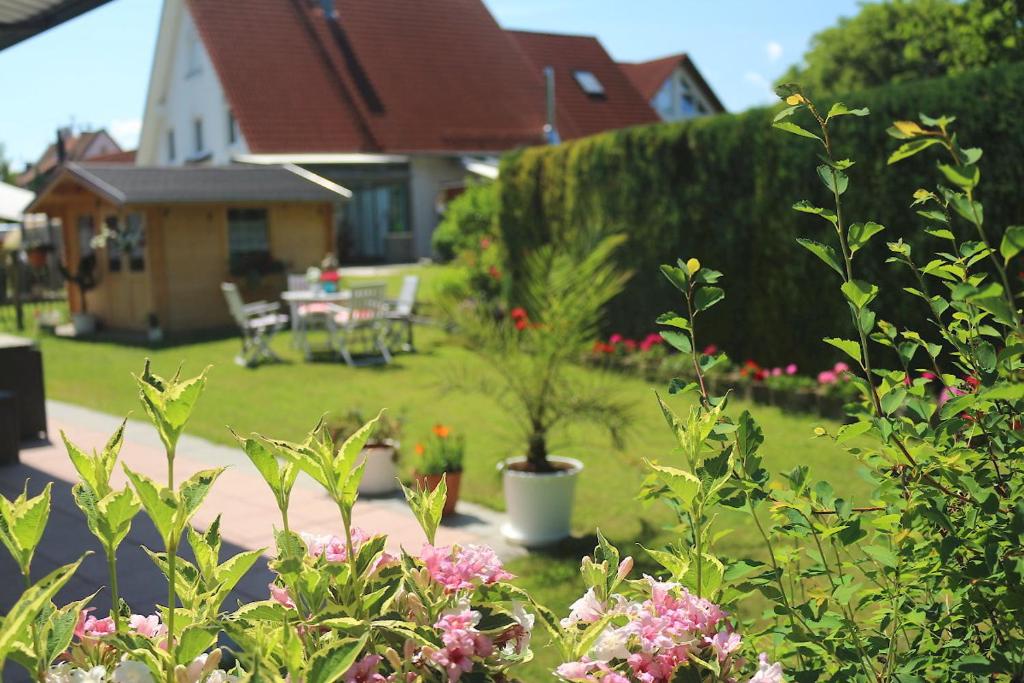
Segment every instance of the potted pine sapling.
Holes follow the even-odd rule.
[[[385,414],[378,420],[359,457],[360,462],[365,461],[365,471],[359,486],[359,492],[364,495],[377,496],[394,493],[397,489],[398,464],[402,426],[401,419]],[[344,417],[329,424],[328,429],[334,442],[342,442],[360,429],[367,421],[360,410],[356,409],[348,412]]]
[[[593,372],[585,372],[581,366],[599,335],[603,310],[608,301],[621,292],[628,276],[613,265],[610,257],[624,239],[620,235],[603,239],[594,249],[575,251],[548,245],[525,257],[517,300],[522,303],[499,321],[484,313],[464,314],[458,321],[471,349],[484,359],[491,371],[482,379],[474,377],[472,382],[456,382],[461,386],[473,386],[498,402],[519,428],[520,440],[514,447],[520,453],[501,464],[507,516],[502,532],[509,541],[529,546],[550,544],[568,536],[576,482],[584,465],[578,460],[553,454],[549,446],[553,433],[571,424],[590,423],[605,427],[618,447],[629,420],[629,406],[605,386]]]
[[[417,443],[414,448],[417,455],[414,477],[420,491],[434,491],[439,485],[442,479],[446,479],[447,491],[447,498],[442,512],[446,516],[454,514],[459,495],[465,447],[465,441],[463,435],[453,435],[449,426],[438,424],[433,427],[430,438],[424,443]]]

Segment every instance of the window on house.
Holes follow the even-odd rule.
[[[175,133],[173,129],[169,129],[167,132],[167,156],[169,161],[171,162],[175,161],[176,155]]]
[[[203,129],[203,124],[202,119],[197,118],[193,122],[194,152],[198,154],[204,150]]]
[[[263,274],[271,271],[273,267],[270,251],[268,217],[266,209],[228,209],[228,219],[229,265],[231,274],[238,276],[254,273]]]
[[[187,30],[186,41],[186,77],[190,77],[201,72],[202,67],[201,44],[195,27],[190,25]]]
[[[577,83],[586,94],[592,96],[602,96],[606,93],[603,85],[596,75],[589,71],[581,70],[575,70],[573,75]]]
[[[688,117],[696,115],[696,103],[692,95],[683,92],[680,99],[680,110],[683,115]]]
[[[233,112],[229,109],[227,112],[228,140],[229,144],[233,144],[237,142],[238,138],[238,125]]]

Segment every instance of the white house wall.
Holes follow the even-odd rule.
[[[162,54],[158,51],[150,84],[152,101],[148,107],[137,162],[141,165],[180,165],[202,159],[203,163],[225,164],[230,162],[232,155],[248,153],[248,148],[237,125],[234,144],[229,140],[229,106],[215,70],[188,11],[182,7],[181,0],[166,0],[165,15],[160,32],[169,31],[169,49]],[[196,148],[195,121],[202,121],[202,149]],[[172,159],[168,137],[169,130],[174,130],[175,148]]]
[[[438,199],[445,189],[462,184],[466,177],[466,170],[458,157],[415,155],[410,160],[410,204],[413,229],[414,254],[418,258],[428,257],[432,255],[431,241],[434,230],[439,222]]]

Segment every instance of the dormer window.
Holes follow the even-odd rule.
[[[203,124],[202,119],[197,118],[193,120],[194,142],[194,153],[197,155],[203,152],[204,148],[203,129]]]
[[[582,70],[575,70],[573,75],[577,83],[580,87],[588,96],[595,97],[603,97],[605,94],[604,86],[593,72]]]

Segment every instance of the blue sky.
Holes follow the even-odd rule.
[[[857,11],[857,0],[618,0],[484,0],[503,27],[596,35],[617,60],[640,61],[680,51],[688,52],[729,110],[736,111],[771,101],[769,83],[802,55],[812,34]],[[160,0],[115,0],[101,8],[0,53],[0,143],[17,166],[38,157],[58,127],[70,123],[108,128],[124,146],[136,145],[159,20]]]

